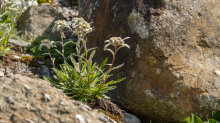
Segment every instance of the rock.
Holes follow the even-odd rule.
[[[78,4],[79,0],[71,0],[71,5],[74,6],[78,6]]]
[[[73,17],[77,17],[78,15],[78,7],[76,3],[77,3],[77,0],[58,0],[60,1],[56,0],[52,0],[51,5],[52,6],[58,10],[58,12],[62,14],[66,20],[71,21]]]
[[[29,72],[30,71],[33,71],[37,68],[35,67],[28,67]]]
[[[1,70],[0,72],[0,77],[3,77],[4,75],[4,74]]]
[[[25,53],[25,51],[29,44],[30,46],[31,42],[26,42],[21,40],[9,39],[8,42],[7,46],[8,44],[9,47],[13,47],[11,49],[15,50],[15,51],[23,53],[24,51]]]
[[[6,76],[6,77],[10,77],[14,75],[12,73],[8,73]]]
[[[54,32],[53,34],[52,30],[55,21],[59,20],[63,20],[65,19],[63,15],[56,10],[55,8],[51,7],[49,3],[43,3],[38,6],[32,6],[27,9],[20,17],[17,22],[17,26],[18,30],[22,32],[21,34],[27,37],[41,36],[45,36],[47,35],[55,38],[60,35],[60,32]],[[70,37],[71,33],[67,28],[64,30],[65,35],[67,38]]]
[[[20,54],[20,56],[30,56],[30,54]]]
[[[58,5],[61,6],[71,7],[72,6],[78,6],[78,0],[62,0],[56,1],[58,0],[53,0],[54,2],[57,1]]]
[[[45,63],[42,61],[38,61],[39,64],[42,65]]]
[[[51,75],[55,75],[55,71],[52,69],[51,68],[50,73]]]
[[[13,57],[17,59],[21,59],[21,57],[19,56],[13,55]]]
[[[127,113],[123,113],[124,117],[123,122],[127,123],[125,122],[132,123],[141,123],[141,121],[135,116],[131,114]]]
[[[196,114],[204,120],[211,117],[211,111],[220,111],[220,80],[219,76],[220,66],[219,67],[220,59],[219,49],[220,45],[220,12],[220,5],[218,1],[213,1],[201,0],[197,1],[187,0],[125,0],[111,0],[107,1],[103,0],[80,0],[80,16],[89,22],[93,22],[93,28],[95,31],[87,35],[88,43],[88,48],[97,47],[96,54],[93,60],[99,64],[107,57],[111,59],[112,57],[110,52],[103,52],[104,41],[116,36],[125,37],[132,37],[124,42],[131,46],[130,50],[123,47],[117,54],[114,66],[125,63],[123,67],[112,72],[113,76],[108,80],[126,77],[126,80],[117,84],[117,88],[108,94],[114,102],[119,104],[126,110],[134,114],[143,122],[149,122],[150,119],[153,122],[181,122],[186,117],[191,116],[191,113]]]
[[[67,123],[104,123],[98,118],[102,117],[102,114],[88,110],[83,112],[79,106],[75,106],[69,98],[61,91],[55,88],[49,83],[46,81],[38,79],[32,79],[28,77],[19,76],[15,75],[8,78],[4,77],[0,78],[0,116],[1,122],[15,122],[42,123],[46,122],[51,123],[62,123],[60,122]],[[112,123],[114,122],[109,122]]]
[[[41,72],[42,76],[50,76],[50,72],[48,68],[48,66],[47,68],[44,64],[42,67],[42,71]]]
[[[25,73],[26,71],[26,69],[22,67],[19,68],[19,73]]]
[[[74,7],[63,7],[57,6],[56,8],[58,12],[62,14],[65,19],[65,20],[70,21],[71,21],[73,17],[77,17],[79,13],[78,12],[76,8]]]
[[[41,73],[37,73],[33,76],[36,78],[39,78],[37,77],[41,78],[43,76],[39,74]]]
[[[9,39],[8,43],[11,44],[15,45],[13,46],[24,47],[29,47],[27,46],[31,44],[31,42],[27,42],[20,40],[13,39]]]
[[[95,114],[99,114],[98,117],[100,120],[106,123],[118,123],[116,121],[110,118],[104,114],[97,111],[99,110],[95,109],[92,109],[88,106],[81,102],[80,101],[72,100],[72,102],[75,106],[79,106],[80,110],[85,112],[88,111],[92,111],[94,115]],[[62,106],[62,101],[61,104]]]
[[[8,67],[5,68],[5,73],[8,74],[12,72],[12,70]]]

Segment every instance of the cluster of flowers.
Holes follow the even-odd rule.
[[[43,46],[44,46],[49,49],[52,47],[56,47],[57,46],[52,44],[54,44],[54,41],[50,41],[49,39],[44,39],[43,41],[42,39],[40,46],[39,45],[39,50],[41,50]]]
[[[88,33],[92,32],[92,27],[91,29],[90,23],[86,22],[83,18],[73,18],[72,21],[72,28],[76,28],[75,29],[74,33],[78,35],[83,34],[81,35],[86,35]]]
[[[124,41],[125,40],[130,38],[131,37],[127,37],[123,39],[120,37],[114,37],[110,38],[110,39],[105,41],[105,42],[109,43],[105,45],[104,50],[110,45],[114,46],[115,47],[121,46],[126,47],[130,49],[129,45],[125,44]]]
[[[64,20],[61,20],[55,21],[55,24],[52,30],[53,32],[58,31],[60,31],[63,35],[65,37],[63,32],[63,28],[67,28],[71,31],[72,31],[71,27],[75,29],[73,32],[75,34],[79,36],[81,35],[84,36],[89,33],[92,32],[91,24],[87,22],[82,18],[73,18],[72,21],[68,22]],[[130,37],[127,37],[123,39],[120,37],[113,37],[109,39],[104,42],[109,43],[105,45],[104,50],[106,50],[108,46],[112,45],[113,46],[116,48],[119,46],[120,46],[119,49],[122,47],[126,47],[130,49],[129,45],[125,44],[124,41],[125,40],[129,38]],[[43,47],[41,46],[45,46],[50,49],[50,46],[53,46],[54,41],[51,41],[51,42],[48,40],[43,40],[42,43],[39,48],[40,49]]]
[[[75,33],[77,35],[81,35],[79,34],[86,35],[88,33],[92,32],[92,29],[90,23],[86,22],[83,18],[73,18],[72,21],[68,22],[67,22],[64,20],[60,20],[56,21],[54,26],[52,30],[53,32],[56,31],[60,31],[58,30],[62,31],[65,27],[71,30],[72,31],[71,27],[75,29],[76,30],[72,33]]]

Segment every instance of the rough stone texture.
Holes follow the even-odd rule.
[[[77,17],[79,13],[78,11],[78,7],[77,0],[54,0],[51,2],[51,6],[53,6],[56,10],[63,15],[65,19],[69,21],[72,20],[73,17]]]
[[[131,114],[127,113],[123,113],[123,114],[124,115],[123,122],[128,123],[141,123],[141,121],[135,116]]]
[[[0,72],[0,77],[3,77],[4,75],[4,74],[1,70]]]
[[[74,6],[78,6],[78,4],[79,0],[69,0],[71,1],[71,5]]]
[[[52,6],[62,6],[63,8],[63,6],[67,7],[74,6],[78,6],[78,0],[52,0],[51,3]]]
[[[77,17],[78,15],[78,7],[77,6],[69,7],[56,6],[55,8],[57,9],[59,13],[62,13],[63,17],[64,15],[65,20],[71,21],[73,17]]]
[[[63,92],[51,86],[51,84],[43,80],[33,79],[16,75],[11,77],[6,77],[0,78],[0,122],[3,123],[43,123],[100,123],[104,122],[103,119],[107,122],[114,123],[116,122],[111,119],[103,114],[89,108],[84,105],[77,106],[74,101],[70,100]]]
[[[9,39],[8,42],[10,44],[16,46],[24,48],[22,47],[28,47],[29,44],[30,46],[31,42],[27,42],[20,40],[13,39]]]
[[[115,63],[115,66],[124,62],[125,66],[113,72],[114,76],[112,79],[127,77],[125,81],[117,84],[117,89],[108,93],[115,102],[120,103],[123,107],[137,116],[144,122],[154,121],[158,123],[169,122],[179,123],[186,117],[193,113],[200,116],[202,119],[211,118],[211,110],[220,111],[220,90],[220,66],[219,68],[220,58],[219,50],[220,44],[220,2],[208,0],[119,0],[80,0],[80,16],[84,17],[89,22],[94,22],[93,27],[95,31],[87,35],[89,47],[98,47],[96,56],[94,60],[100,64],[106,57],[112,58],[110,52],[103,52],[104,41],[112,37],[119,36],[123,38],[128,36],[132,38],[125,41],[131,48],[130,50],[125,48],[120,50],[117,54]]]
[[[22,53],[26,53],[26,50],[25,50],[28,46],[29,44],[30,46],[31,42],[27,42],[20,40],[13,39],[9,39],[7,45],[7,46],[12,47],[11,49]]]
[[[40,36],[45,36],[47,35],[55,38],[56,37],[60,37],[60,32],[57,32],[53,33],[52,30],[55,21],[59,20],[63,20],[65,19],[64,16],[60,13],[48,3],[43,3],[38,6],[32,6],[27,9],[20,17],[17,22],[17,26],[18,30],[22,32],[21,34],[27,37]],[[64,32],[66,37],[70,37],[71,33],[68,29],[64,29]]]

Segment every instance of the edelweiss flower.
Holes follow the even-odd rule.
[[[74,34],[75,33],[78,35],[82,34],[85,35],[88,33],[92,32],[92,27],[91,29],[90,23],[86,22],[83,18],[73,18],[71,24],[72,22],[72,28],[75,28]]]
[[[59,20],[54,22],[55,24],[52,30],[53,34],[55,30],[56,31],[57,29],[57,31],[61,30],[66,27],[70,29],[71,31],[72,29],[70,27],[69,23],[64,20],[62,21],[63,20]]]
[[[56,47],[56,46],[52,44],[56,43],[53,41],[48,40],[50,39],[45,39],[43,40],[42,40],[38,50],[41,50],[43,46],[47,47],[49,49],[52,47]]]
[[[121,46],[117,49],[123,48],[121,47],[126,47],[130,49],[129,45],[125,44],[124,41],[125,40],[130,38],[131,37],[127,37],[123,39],[120,38],[122,37],[114,37],[110,38],[110,39],[105,41],[105,42],[109,43],[105,45],[104,50],[106,50],[108,46],[112,45],[112,46],[116,47]]]

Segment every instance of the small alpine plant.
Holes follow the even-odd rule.
[[[116,88],[116,86],[109,86],[122,81],[126,78],[122,78],[117,80],[112,80],[107,82],[107,78],[111,76],[110,72],[123,66],[124,64],[117,66],[113,67],[114,62],[117,51],[122,48],[126,47],[130,49],[129,45],[128,45],[123,42],[130,37],[123,38],[119,37],[113,37],[105,41],[107,43],[104,47],[104,49],[112,53],[113,57],[111,64],[107,64],[108,57],[103,61],[101,65],[92,62],[92,60],[96,52],[94,48],[87,49],[86,44],[87,40],[85,38],[86,34],[92,32],[91,24],[87,22],[82,18],[73,18],[71,22],[61,21],[56,21],[54,26],[52,30],[55,31],[60,31],[61,35],[61,42],[57,42],[46,40],[42,41],[42,45],[40,45],[39,50],[44,46],[48,49],[48,55],[49,55],[54,67],[53,69],[57,75],[53,76],[59,81],[55,81],[48,77],[44,77],[44,79],[52,83],[56,87],[63,90],[70,98],[76,99],[83,102],[87,104],[89,100],[90,101],[94,101],[98,98],[105,98],[109,99],[109,97],[105,95],[108,91]],[[60,65],[60,70],[55,67],[55,59],[51,57],[49,49],[54,46],[55,43],[61,43],[62,47],[62,51],[61,52],[57,50],[58,53],[63,56],[64,63]],[[75,42],[71,40],[63,45],[63,39],[65,36],[63,32],[63,28],[69,28],[71,32],[73,30],[69,27],[75,28],[73,32],[78,36],[78,40]],[[65,44],[72,43],[76,45],[77,54],[73,54],[65,58],[64,53],[65,48]],[[72,64],[67,63],[65,59],[70,58]],[[114,48],[114,51],[108,48],[111,44]],[[106,70],[104,68],[107,65],[110,67]],[[73,56],[77,56],[77,60],[74,59]],[[91,52],[90,55],[87,53]]]

